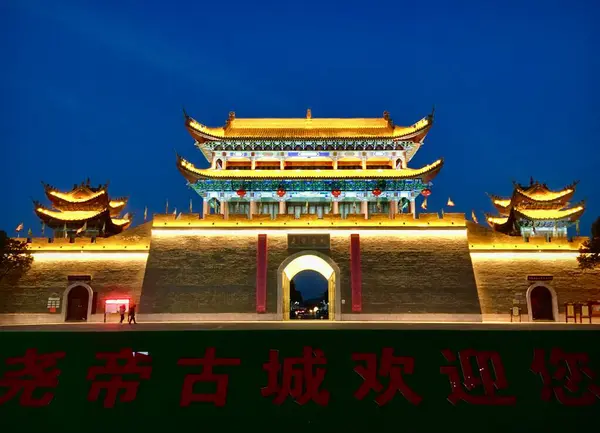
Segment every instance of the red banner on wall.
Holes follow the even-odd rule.
[[[362,312],[362,282],[360,240],[359,234],[351,234],[350,239],[350,256],[351,264],[350,268],[351,272],[351,292],[352,312]]]
[[[259,234],[257,244],[257,254],[256,293],[256,313],[266,313],[266,297],[267,275],[267,234]]]

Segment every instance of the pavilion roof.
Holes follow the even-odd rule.
[[[574,196],[577,181],[559,190],[550,190],[547,185],[533,180],[529,186],[524,186],[514,182],[512,197],[503,197],[489,194],[493,204],[501,216],[508,216],[512,208],[519,210],[558,210],[562,209],[568,205],[568,201]]]
[[[556,202],[565,203],[572,198],[577,182],[575,182],[559,190],[551,190],[546,184],[535,181],[532,180],[530,186],[525,186],[515,183],[514,186],[514,192],[522,197],[531,201],[542,202]]]
[[[433,113],[423,118],[410,126],[396,126],[386,111],[381,118],[313,118],[309,109],[305,118],[237,118],[232,111],[225,125],[221,127],[210,127],[202,124],[184,113],[186,127],[192,136],[200,143],[210,141],[244,139],[360,139],[387,139],[410,140],[417,142],[422,142],[433,123]]]
[[[515,234],[521,221],[572,222],[577,221],[585,210],[585,201],[569,207],[569,201],[574,195],[577,183],[574,182],[559,190],[552,190],[544,183],[536,181],[532,178],[529,185],[525,186],[514,182],[513,195],[509,198],[489,195],[492,202],[500,216],[486,216],[487,223],[495,230],[508,234]]]
[[[515,215],[520,218],[531,220],[560,221],[562,220],[575,221],[582,215],[585,210],[585,203],[583,201],[570,208],[560,209],[515,209]]]
[[[48,208],[34,200],[34,208],[36,215],[50,228],[61,228],[65,225],[70,228],[79,228],[83,225],[105,227],[105,234],[110,235],[119,233],[131,225],[131,219],[128,215],[120,219],[119,215],[129,200],[125,197],[110,199],[107,192],[108,184],[101,185],[97,187],[90,186],[90,180],[75,185],[70,191],[64,192],[48,184],[43,183],[46,195],[52,204],[52,208]]]
[[[282,180],[293,179],[420,179],[424,182],[428,182],[436,176],[443,166],[443,158],[419,169],[375,169],[335,170],[304,169],[290,170],[226,170],[200,169],[178,155],[177,167],[186,179],[191,183],[204,179],[278,179]]]

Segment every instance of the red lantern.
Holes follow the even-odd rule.
[[[333,190],[332,191],[332,195],[336,198],[340,196],[341,192],[339,189],[335,189]]]
[[[242,198],[246,195],[246,191],[242,188],[241,188],[237,190],[237,195],[241,198]]]
[[[422,190],[421,194],[426,198],[431,195],[431,191],[427,188],[426,188]]]
[[[377,188],[375,188],[372,192],[375,197],[378,197],[382,193],[381,189]]]
[[[284,196],[285,196],[286,192],[284,188],[283,189],[282,187],[277,190],[277,194],[280,198]]]

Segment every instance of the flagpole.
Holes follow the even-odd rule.
[[[24,225],[24,223],[22,222],[16,227],[17,239],[21,238],[19,234],[22,229],[23,231]]]

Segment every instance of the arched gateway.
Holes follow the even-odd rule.
[[[68,286],[63,295],[62,313],[63,321],[87,321],[91,315],[93,295],[92,289],[89,285],[82,282],[78,282]]]
[[[319,252],[310,250],[296,253],[290,256],[282,262],[278,269],[277,276],[278,280],[277,289],[277,314],[280,319],[285,320],[289,320],[290,316],[290,282],[300,271],[311,270],[318,272],[328,281],[329,320],[341,320],[341,297],[340,274],[339,268],[333,260],[328,256]]]
[[[559,316],[558,309],[558,303],[555,291],[547,284],[536,283],[529,287],[526,294],[528,309],[529,321],[557,321]]]

